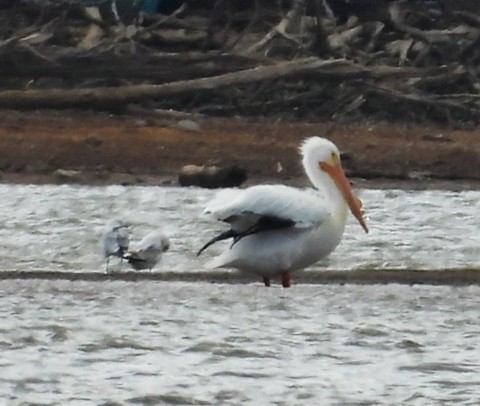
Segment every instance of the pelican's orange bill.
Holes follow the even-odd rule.
[[[364,218],[362,208],[362,204],[361,200],[356,197],[353,192],[351,188],[350,183],[347,178],[340,164],[332,166],[324,162],[319,163],[320,168],[329,174],[341,192],[351,211],[354,216],[358,221],[367,234],[368,232],[368,227]]]

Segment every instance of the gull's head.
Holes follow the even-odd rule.
[[[125,234],[126,232],[128,235],[128,225],[122,221],[118,219],[112,219],[108,221],[104,227],[103,232],[104,234],[113,233],[117,233],[121,231]]]
[[[161,246],[162,252],[165,252],[169,250],[170,246],[170,242],[168,237],[164,236],[161,239]]]
[[[322,180],[326,177],[331,180],[336,188],[340,191],[343,198],[348,205],[352,213],[366,232],[369,232],[363,214],[361,201],[356,197],[351,188],[350,183],[346,177],[341,164],[339,151],[335,144],[325,138],[317,137],[311,137],[304,142],[300,149],[303,157],[302,162],[306,172],[313,184],[320,188],[325,187]]]

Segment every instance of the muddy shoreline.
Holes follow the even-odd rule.
[[[5,183],[63,184],[70,183],[93,185],[121,184],[142,185],[176,185],[179,171],[185,165],[237,165],[246,169],[249,176],[248,184],[260,182],[279,182],[301,186],[307,184],[298,157],[298,145],[309,135],[323,135],[336,142],[344,154],[344,168],[357,185],[382,188],[397,187],[419,189],[437,188],[458,190],[480,189],[480,131],[451,129],[424,125],[393,124],[384,122],[328,123],[305,123],[237,118],[211,118],[202,116],[178,117],[174,115],[157,118],[138,115],[119,116],[96,112],[40,110],[27,112],[0,109],[0,182]]]

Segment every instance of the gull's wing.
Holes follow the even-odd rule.
[[[124,226],[123,226],[117,229],[117,235],[116,237],[117,243],[120,249],[124,252],[128,251],[129,243],[129,233],[128,229]]]
[[[125,256],[130,264],[137,270],[139,270],[151,268],[156,265],[159,261],[163,252],[169,249],[169,239],[161,231],[157,230],[146,235],[138,244],[135,250],[130,252]]]
[[[110,220],[104,228],[101,238],[102,249],[105,257],[112,255],[120,256],[121,257],[128,248],[129,242],[129,232],[125,224],[118,220]]]
[[[162,241],[166,238],[164,234],[157,230],[152,232],[151,232],[144,237],[138,244],[135,251],[139,252],[162,251]]]
[[[116,255],[115,254],[118,250],[118,245],[116,239],[116,237],[113,231],[109,231],[111,232],[104,233],[103,232],[101,241],[102,245],[102,250],[105,257],[112,255]]]

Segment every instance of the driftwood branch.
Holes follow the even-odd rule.
[[[314,270],[300,271],[295,274],[297,284],[333,285],[356,284],[362,285],[375,284],[393,284],[447,286],[469,286],[480,285],[480,268],[468,268],[437,270],[407,269],[372,269],[320,271]],[[0,271],[0,280],[64,280],[72,282],[94,282],[121,281],[134,282],[147,281],[213,283],[220,284],[243,284],[258,283],[257,277],[247,273],[234,272],[227,270],[199,271],[182,271],[142,272],[128,271],[113,273],[98,272],[46,271],[16,271]]]
[[[324,15],[329,15],[332,21],[334,17],[327,13],[332,13],[325,1],[319,0],[314,0],[315,24],[315,38],[313,42],[313,48],[317,50],[321,54],[325,54],[332,50],[331,49],[327,40],[328,36],[326,30],[323,26],[323,20]]]
[[[227,54],[183,53],[160,53],[138,54],[133,58],[129,55],[118,54],[110,51],[93,53],[88,51],[79,51],[75,49],[50,50],[48,53],[44,52],[42,60],[33,55],[20,44],[14,47],[10,46],[8,54],[0,59],[0,71],[12,77],[24,77],[35,80],[42,77],[49,77],[64,78],[80,80],[84,79],[111,80],[117,79],[126,81],[137,80],[145,80],[160,83],[218,75],[236,70],[252,68],[258,65],[260,61],[254,58]],[[27,59],[33,63],[22,63]]]
[[[452,100],[447,100],[435,99],[424,94],[408,94],[394,89],[378,86],[372,86],[371,91],[375,94],[388,99],[394,102],[399,101],[427,108],[432,108],[447,116],[447,120],[451,121],[450,112],[455,113],[459,113],[464,117],[476,120],[480,119],[480,110],[473,108],[471,108],[463,103],[464,99],[459,102],[455,102]]]
[[[110,108],[127,103],[170,96],[178,96],[186,93],[208,91],[236,85],[248,84],[263,81],[299,76],[318,70],[324,69],[330,72],[342,65],[350,64],[343,60],[322,61],[312,57],[304,60],[282,63],[271,66],[263,66],[256,68],[212,77],[168,83],[160,85],[142,85],[124,86],[113,88],[100,88],[65,90],[56,89],[41,91],[37,90],[19,91],[8,91],[0,93],[0,107],[17,108],[45,107],[50,108],[70,108],[74,107],[85,108],[95,107],[100,108]]]
[[[268,33],[259,41],[251,46],[245,53],[250,54],[257,52],[266,46],[275,36],[280,35],[292,41],[297,42],[297,40],[291,35],[286,32],[299,20],[300,16],[304,14],[306,5],[306,0],[293,0],[291,8],[281,21]],[[297,26],[299,25],[297,22]]]
[[[155,99],[216,90],[228,87],[284,79],[315,77],[317,78],[343,80],[349,79],[391,77],[416,77],[427,74],[428,70],[424,69],[414,69],[408,70],[388,67],[374,68],[368,68],[343,60],[322,60],[315,58],[305,58],[305,59],[268,66],[264,66],[207,78],[180,81],[158,85],[138,85],[103,88],[64,90],[59,89],[45,90],[10,91],[0,92],[0,107],[7,108],[93,108],[108,109],[117,108],[128,103],[144,101],[150,99]],[[434,69],[439,74],[446,69]]]
[[[11,89],[0,94],[0,106],[21,108],[64,107],[123,109],[127,103],[149,104],[149,108],[158,108],[234,114],[241,109],[248,114],[277,115],[290,118],[302,117],[331,119],[347,113],[399,119],[403,117],[440,120],[450,116],[462,126],[466,119],[480,122],[480,105],[475,96],[480,90],[480,22],[477,0],[440,0],[436,2],[392,0],[293,0],[289,2],[265,0],[238,2],[226,0],[197,0],[166,15],[138,13],[139,2],[123,2],[117,19],[108,17],[109,2],[87,8],[78,0],[0,1],[0,65],[2,89]],[[377,99],[385,100],[388,107],[378,103]],[[314,55],[324,59],[303,59]],[[402,105],[402,113],[396,107],[396,103]]]
[[[169,21],[176,18],[179,14],[183,13],[187,8],[187,4],[183,3],[180,7],[171,14],[167,16],[165,16],[149,26],[144,28],[142,28],[137,31],[137,35],[140,35],[145,33],[150,32],[158,28]]]

